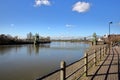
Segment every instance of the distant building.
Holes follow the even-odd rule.
[[[98,38],[98,41],[104,41],[100,38]]]
[[[104,37],[104,41],[108,43],[110,41],[111,42],[115,42],[120,41],[120,34],[110,34],[112,35],[107,35],[107,37],[104,36],[103,39]]]
[[[87,40],[85,36],[84,39],[85,42]]]
[[[33,36],[31,32],[27,34],[27,38],[28,40],[32,40],[33,38]]]

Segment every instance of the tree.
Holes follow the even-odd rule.
[[[93,33],[93,44],[96,45],[97,43],[97,34],[95,33]]]

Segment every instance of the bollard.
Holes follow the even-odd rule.
[[[60,67],[62,70],[60,72],[60,80],[65,80],[66,74],[66,68],[65,70],[66,65],[65,61],[61,61],[60,66]]]

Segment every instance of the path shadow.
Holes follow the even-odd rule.
[[[120,61],[119,54],[116,48],[114,50],[112,47],[111,52],[113,54],[107,54],[107,56],[106,57],[100,65],[96,65],[98,66],[98,69],[96,70],[94,75],[90,75],[89,73],[88,77],[92,77],[91,80],[95,80],[93,79],[97,76],[105,76],[104,80],[107,80],[108,76],[109,75],[116,74],[117,75],[118,73],[118,80],[120,80]],[[118,65],[118,72],[109,73],[111,66],[113,66],[114,65]],[[101,66],[108,66],[107,71],[106,73],[99,74],[99,72],[98,74],[99,70],[103,67]],[[112,64],[114,63],[112,63],[114,59],[114,57],[116,57],[117,54],[117,57],[119,58],[114,60],[117,60],[117,63]],[[110,64],[105,64],[105,63],[108,59],[110,62]],[[111,59],[109,59],[109,57],[110,55],[111,57]],[[114,53],[118,53],[116,54]],[[111,55],[112,55],[113,56],[111,56]]]
[[[120,59],[119,54],[120,54],[116,48],[115,49],[116,54],[117,52],[118,58],[118,79],[120,80]]]

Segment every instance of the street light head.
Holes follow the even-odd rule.
[[[109,24],[112,24],[112,22],[109,22]]]

